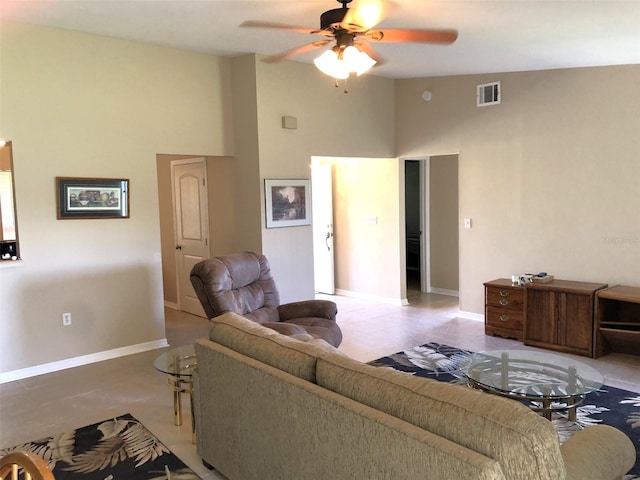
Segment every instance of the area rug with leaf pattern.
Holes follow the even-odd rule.
[[[0,450],[0,457],[14,450],[26,450],[35,453],[46,460],[53,471],[56,480],[108,480],[131,479],[135,480],[170,479],[190,480],[200,478],[164,445],[139,421],[128,414],[24,444]]]
[[[589,394],[577,410],[577,422],[569,422],[564,414],[554,414],[553,422],[558,431],[562,443],[578,430],[597,424],[606,424],[617,428],[629,436],[636,448],[636,464],[624,480],[640,480],[640,394],[604,385],[599,391]],[[467,384],[467,380],[460,370],[459,365],[463,364],[471,352],[442,344],[432,342],[370,362],[371,365],[389,368],[418,376],[454,383]]]

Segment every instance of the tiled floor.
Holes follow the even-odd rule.
[[[103,420],[124,413],[132,413],[186,463],[204,479],[221,479],[219,475],[204,468],[192,444],[188,419],[188,401],[184,399],[185,421],[181,427],[173,426],[172,397],[164,375],[152,368],[153,361],[162,351],[156,350],[0,385],[0,447],[6,447]],[[455,317],[458,310],[457,297],[412,292],[409,299],[410,306],[398,306],[340,296],[328,297],[338,303],[338,321],[345,337],[340,349],[361,361],[368,361],[430,341],[434,341],[474,351],[507,348],[529,348],[516,341],[485,336],[482,322]],[[640,356],[612,354],[597,360],[579,357],[603,372],[609,385],[640,392]],[[207,335],[207,319],[166,309],[167,338],[172,346],[184,345]]]

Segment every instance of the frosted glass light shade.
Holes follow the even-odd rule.
[[[339,60],[337,54],[332,50],[327,50],[313,61],[314,63],[319,70],[327,75],[328,75],[337,79],[346,79],[349,75],[349,71],[345,70],[345,66],[341,60]]]
[[[370,58],[366,53],[359,50],[353,46],[348,46],[343,53],[343,60],[347,66],[348,72],[355,72],[358,76],[366,72],[376,64],[376,61]]]
[[[318,69],[324,73],[337,79],[347,79],[351,71],[359,75],[367,72],[377,62],[370,58],[366,53],[362,52],[353,46],[349,46],[344,49],[341,59],[333,49],[326,51],[314,60],[314,63]]]

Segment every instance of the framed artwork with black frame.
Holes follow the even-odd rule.
[[[90,219],[113,218],[129,218],[129,179],[93,178],[67,177],[56,177],[56,184],[57,194],[56,198],[58,219]]]
[[[311,209],[310,180],[289,180],[265,179],[265,198],[266,228],[272,228],[298,226],[311,225]]]

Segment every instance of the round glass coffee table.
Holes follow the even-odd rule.
[[[568,357],[564,357],[543,352],[520,350],[507,350],[503,351],[488,351],[473,353],[459,366],[466,377],[470,386],[491,393],[525,402],[534,410],[542,413],[549,420],[554,411],[567,411],[569,421],[576,421],[576,409],[584,400],[586,395],[600,389],[605,381],[603,375],[595,369],[584,363]]]
[[[197,365],[196,361],[196,357],[193,345],[189,345],[169,349],[156,358],[154,362],[154,367],[159,371],[168,375],[168,382],[173,391],[174,415],[174,422],[176,426],[182,425],[182,414],[181,393],[188,393],[190,398],[191,421],[192,435],[195,435],[195,421],[193,409],[193,383],[192,379],[193,373]]]

